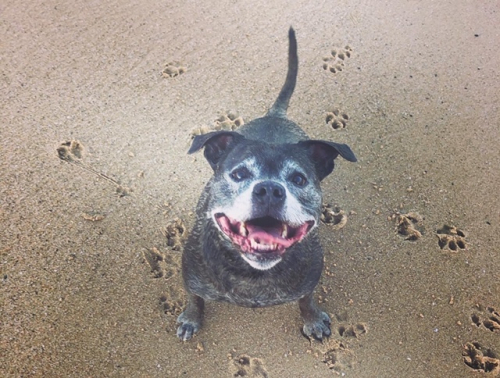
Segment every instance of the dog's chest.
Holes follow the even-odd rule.
[[[284,287],[278,282],[267,282],[264,284],[259,284],[254,281],[250,282],[240,278],[235,277],[230,284],[227,280],[217,285],[206,285],[202,291],[195,293],[206,300],[227,302],[244,307],[264,307],[276,305],[298,300],[309,292],[303,288],[297,288],[291,289],[288,287]]]

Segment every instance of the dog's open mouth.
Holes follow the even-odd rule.
[[[308,221],[298,226],[292,226],[286,223],[271,217],[266,217],[258,218],[242,222],[232,219],[221,213],[217,213],[214,217],[222,231],[229,237],[232,242],[240,247],[243,252],[264,254],[269,253],[282,253],[296,243],[301,241],[313,227],[315,221]]]

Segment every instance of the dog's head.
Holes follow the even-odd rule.
[[[233,244],[240,252],[244,260],[256,269],[267,270],[279,263],[287,249],[302,241],[318,223],[322,201],[320,181],[332,172],[335,158],[339,155],[350,161],[356,161],[356,157],[347,145],[318,140],[310,140],[288,144],[273,144],[247,139],[237,132],[220,131],[196,136],[188,153],[193,153],[204,147],[204,154],[214,171],[207,216],[214,222],[227,242]]]

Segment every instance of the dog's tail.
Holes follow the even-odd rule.
[[[281,90],[277,99],[266,115],[268,116],[286,118],[286,114],[289,104],[289,102],[295,88],[298,70],[298,64],[297,43],[294,29],[290,26],[289,33],[289,43],[288,66],[288,70],[286,80]]]

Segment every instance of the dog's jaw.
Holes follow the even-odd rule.
[[[272,258],[260,259],[255,255],[251,255],[243,253],[242,252],[242,257],[252,268],[263,271],[268,270],[272,268],[280,262],[281,262],[282,258],[280,255],[276,256]]]
[[[311,219],[299,225],[293,225],[287,222],[270,217],[266,217],[242,221],[230,218],[225,213],[213,213],[213,220],[226,239],[230,240],[235,247],[239,250],[244,260],[256,269],[262,270],[266,270],[271,268],[281,261],[286,250],[303,240],[314,227],[317,223]]]

